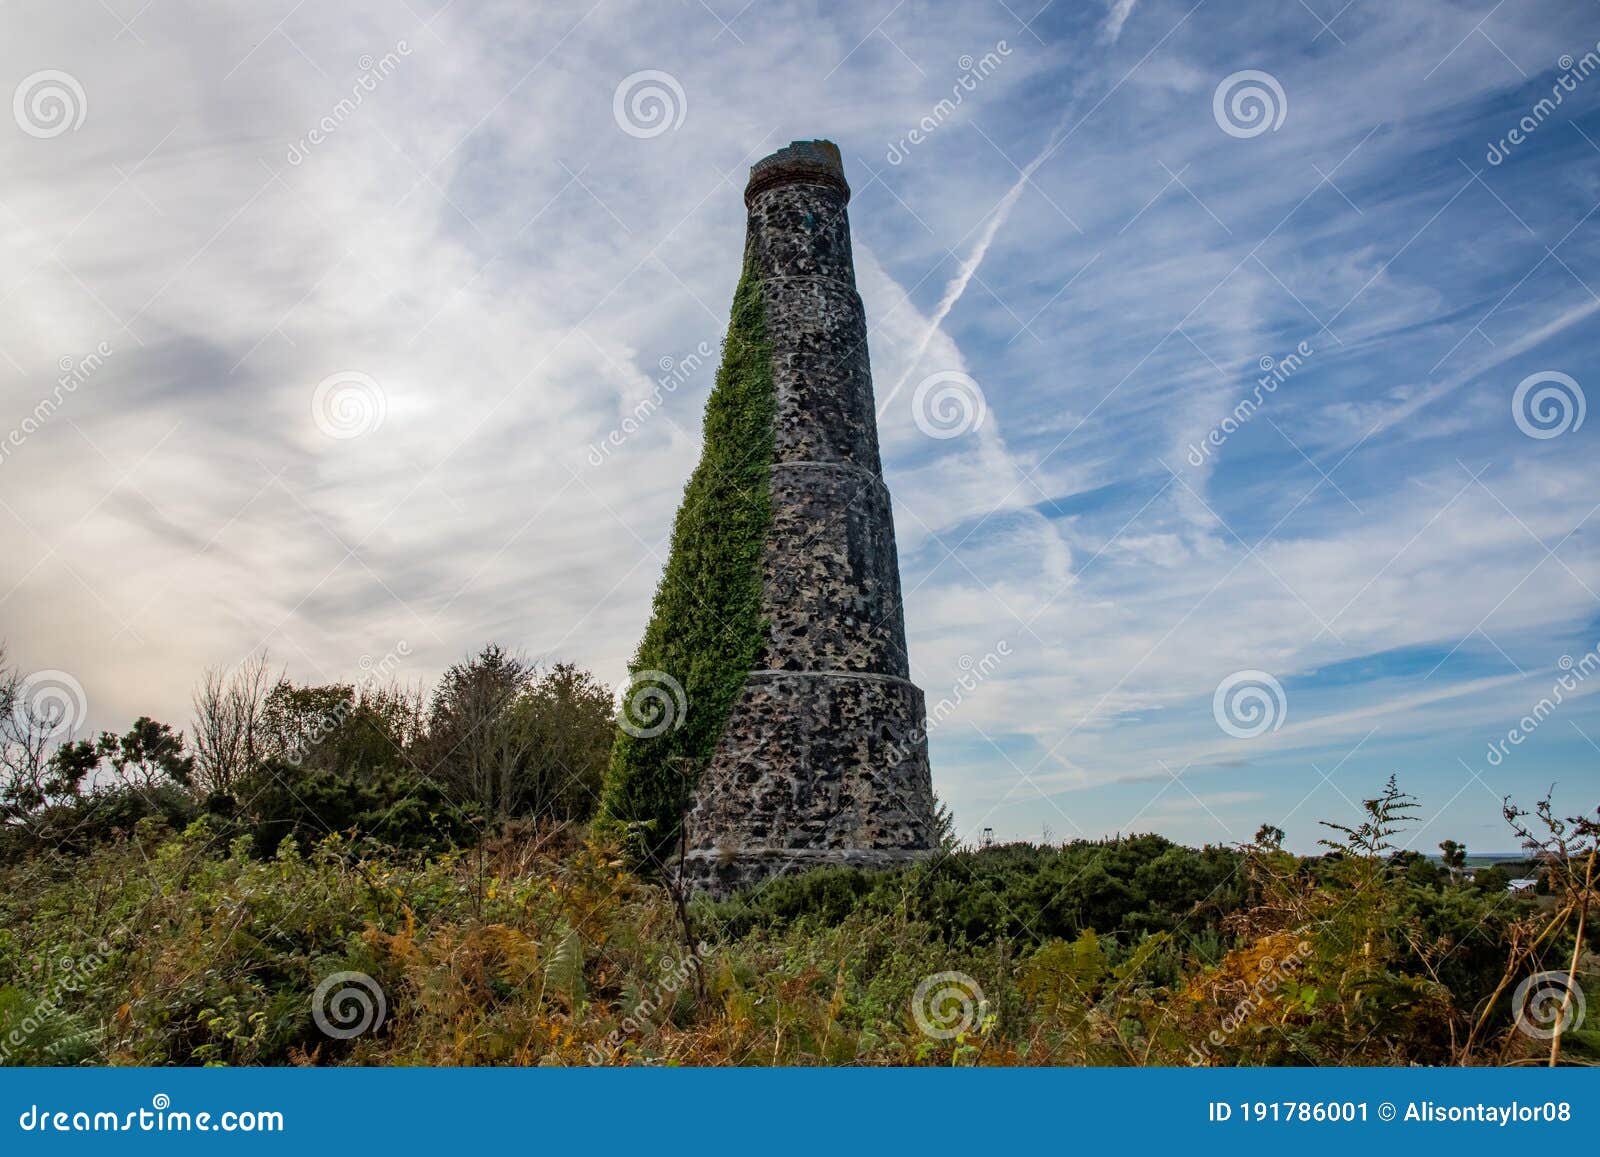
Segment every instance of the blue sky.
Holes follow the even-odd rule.
[[[792,139],[829,136],[842,146],[904,575],[913,670],[931,701],[961,700],[931,738],[935,784],[968,836],[1039,838],[1154,829],[1189,842],[1242,840],[1272,821],[1302,850],[1393,773],[1423,801],[1422,849],[1452,836],[1481,851],[1509,848],[1499,798],[1530,803],[1552,783],[1567,812],[1594,806],[1600,719],[1586,679],[1494,764],[1487,752],[1600,643],[1593,424],[1576,418],[1594,384],[1600,199],[1599,7],[1586,3],[968,3],[449,3],[66,5],[27,0],[9,6],[0,68],[15,97],[3,149],[0,393],[13,434],[102,343],[109,352],[0,458],[0,632],[23,670],[64,670],[85,688],[88,726],[119,726],[141,711],[182,722],[197,672],[265,648],[300,680],[351,679],[404,643],[400,677],[423,681],[489,639],[620,681],[647,614],[714,368],[691,355],[719,341],[738,268],[747,165]],[[683,379],[597,466],[589,453],[652,393],[670,358]],[[1262,734],[1215,704],[1219,685],[1268,687]],[[1526,403],[1555,382],[1558,433],[1515,418],[1519,384]],[[1222,427],[1264,372],[1294,366],[1236,426]],[[65,125],[26,98],[42,86],[66,100]],[[955,695],[964,671],[1005,644],[989,675]],[[929,409],[941,387],[970,403],[942,415]],[[1567,77],[1559,108],[1535,109]]]

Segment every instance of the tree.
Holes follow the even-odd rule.
[[[472,659],[449,667],[431,699],[428,727],[429,769],[462,804],[474,805],[487,815],[503,819],[518,812],[532,739],[526,716],[514,707],[531,682],[532,673],[529,664],[491,643]]]
[[[65,784],[60,777],[61,769],[52,764],[53,754],[61,744],[63,728],[71,723],[47,703],[34,702],[26,693],[21,674],[7,662],[4,646],[0,644],[0,818],[12,822],[27,821],[35,812],[62,796]]]
[[[273,684],[265,651],[248,658],[230,672],[217,667],[208,669],[194,695],[195,784],[205,791],[229,794],[266,754],[263,746],[266,702]]]
[[[1447,839],[1438,844],[1441,850],[1443,864],[1448,869],[1452,883],[1458,882],[1465,865],[1465,860],[1467,851],[1466,846],[1451,839]]]
[[[426,767],[459,804],[473,806],[486,816],[502,820],[516,815],[577,820],[592,814],[611,751],[614,732],[613,706],[609,689],[589,673],[571,664],[559,664],[544,673],[492,644],[469,661],[451,666],[435,691],[428,712]]]
[[[194,757],[185,751],[183,734],[146,716],[140,716],[125,735],[119,737],[110,732],[102,733],[96,746],[96,754],[108,761],[126,787],[136,790],[150,791],[169,783],[189,788],[193,783]]]
[[[340,774],[369,775],[382,770],[403,768],[420,773],[416,750],[423,735],[423,717],[420,693],[395,686],[336,684],[300,686],[281,678],[267,696],[262,711],[260,748],[262,761],[318,768]]]
[[[175,823],[187,822],[195,813],[189,791],[193,778],[194,758],[185,749],[183,734],[148,717],[140,717],[124,736],[105,731],[95,738],[74,739],[58,704],[32,701],[0,651],[0,783],[1,855],[41,847],[84,850],[116,830],[128,830],[145,815],[160,814]],[[107,783],[101,773],[108,763],[116,781]]]
[[[65,742],[55,750],[49,761],[50,774],[47,781],[49,802],[62,802],[82,795],[86,780],[92,785],[94,774],[102,762],[102,754],[97,741],[86,739]]]
[[[1484,892],[1497,895],[1505,893],[1509,887],[1511,878],[1508,872],[1497,864],[1477,871],[1474,876],[1473,886]]]
[[[330,762],[322,749],[328,738],[337,732],[354,709],[357,701],[355,686],[348,684],[298,686],[281,676],[266,697],[262,708],[260,758],[298,765],[311,761]]]
[[[1264,823],[1258,829],[1253,840],[1253,846],[1263,850],[1281,850],[1285,835],[1284,830],[1278,826]]]
[[[534,680],[513,708],[530,740],[519,797],[522,813],[561,819],[584,819],[593,813],[610,756],[615,728],[613,699],[609,688],[588,672],[562,662]]]

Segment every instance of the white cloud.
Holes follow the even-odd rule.
[[[831,135],[843,144],[905,580],[914,672],[935,699],[969,657],[1007,639],[1015,653],[934,739],[936,781],[973,819],[1019,781],[985,735],[1048,791],[1149,775],[1152,757],[1229,759],[1206,706],[1219,677],[1248,666],[1306,679],[1336,663],[1411,647],[1547,664],[1593,616],[1600,562],[1581,527],[1593,504],[1584,442],[1525,440],[1510,426],[1509,390],[1528,369],[1592,364],[1593,257],[1580,181],[1550,179],[1536,155],[1470,179],[1484,112],[1523,81],[1455,9],[1409,9],[1334,21],[1342,46],[1300,12],[1237,10],[1112,0],[1101,11],[1048,13],[1023,32],[999,9],[880,13],[784,4],[732,18],[636,5],[306,6],[286,15],[243,4],[152,6],[127,31],[103,9],[24,6],[0,54],[6,78],[59,67],[80,78],[90,103],[83,129],[50,140],[2,132],[0,392],[12,428],[53,388],[60,359],[113,350],[49,421],[0,463],[0,605],[13,658],[80,674],[98,727],[146,712],[182,721],[197,672],[266,644],[302,679],[345,678],[404,638],[415,652],[402,677],[426,679],[486,640],[582,662],[616,681],[642,629],[680,490],[694,463],[711,366],[690,375],[601,466],[587,455],[651,390],[661,362],[719,342],[739,263],[744,166],[792,138]],[[1299,695],[1287,728],[1248,757],[1353,741],[1375,721],[1394,736],[1437,736],[1440,722],[1513,705],[1513,684],[1452,667],[1403,677],[1386,699]],[[1212,122],[1209,94],[1224,74],[1258,65],[1280,76],[1291,103],[1282,131],[1235,141]],[[909,393],[933,369],[969,373],[985,392],[986,422],[958,440],[928,440],[912,422]],[[647,67],[672,72],[688,98],[681,129],[639,141],[611,120],[615,84]],[[1318,352],[1202,470],[1181,459],[1248,391],[1262,355],[1280,357],[1304,337]],[[1013,52],[949,122],[898,167],[879,159],[959,76],[958,60],[1006,37]],[[359,439],[329,439],[310,410],[317,382],[354,369],[383,389],[384,423]],[[1574,48],[1568,4],[1488,31],[1530,73]],[[296,164],[288,150],[350,93],[362,59],[404,43],[399,65]],[[1096,30],[1150,55],[1078,50]],[[1230,784],[1217,799],[1258,803]]]

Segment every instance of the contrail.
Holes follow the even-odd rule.
[[[1043,148],[1020,172],[1018,179],[1007,191],[986,222],[983,231],[971,252],[947,287],[902,375],[885,397],[878,410],[878,417],[882,419],[889,405],[916,370],[929,345],[945,319],[962,296],[986,255],[999,229],[1005,222],[1033,173],[1049,158],[1059,144],[1078,102],[1079,93],[1074,93]],[[1137,0],[1108,0],[1109,14],[1101,29],[1101,38],[1106,43],[1116,43]]]
[[[902,375],[885,397],[877,414],[881,420],[888,406],[917,368],[930,343],[945,319],[962,296],[987,253],[999,229],[1005,222],[1030,178],[1055,149],[1070,119],[1074,106],[1070,105],[1053,129],[1045,146],[1021,171],[1017,181],[1009,188],[985,223],[983,230],[972,250],[946,288]]]

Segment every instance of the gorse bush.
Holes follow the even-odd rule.
[[[1087,929],[1118,930],[1131,935],[1172,930],[1182,924],[1193,935],[1218,926],[1223,915],[1244,903],[1247,881],[1240,876],[1242,853],[1224,848],[1187,849],[1155,834],[1105,841],[1083,841],[1060,848],[1013,844],[972,852],[959,852],[891,874],[832,868],[767,883],[753,893],[708,907],[707,918],[733,932],[803,922],[813,926],[837,924],[854,913],[882,916],[901,911],[937,930],[942,939],[962,938],[980,944],[1003,938],[1019,944],[1037,944],[1055,938],[1074,938]]]
[[[304,845],[314,844],[334,833],[360,833],[389,847],[440,850],[474,843],[479,828],[472,813],[459,807],[434,779],[408,768],[380,767],[359,771],[318,767],[268,760],[239,785],[248,806],[236,809],[233,799],[210,799],[208,816],[218,832],[248,831],[253,853],[269,857],[286,838]]]

